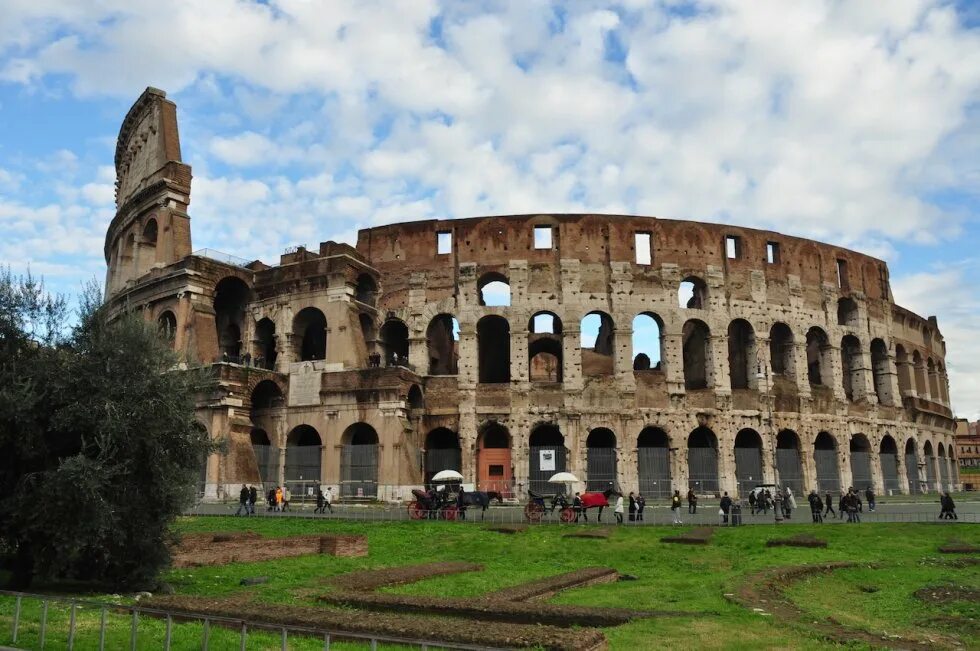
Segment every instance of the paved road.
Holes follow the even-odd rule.
[[[282,513],[267,512],[264,505],[257,505],[257,517],[299,517],[342,520],[369,521],[401,521],[409,519],[406,505],[334,505],[333,512],[323,515],[312,513],[313,505],[299,505],[293,510]],[[868,512],[866,505],[861,517],[863,523],[884,522],[939,522],[939,503],[908,502],[878,502],[876,512]],[[684,524],[719,524],[718,501],[701,500],[696,514],[689,514],[686,508],[682,509],[681,519]],[[524,523],[523,506],[494,506],[487,510],[483,521],[495,523]],[[980,523],[980,501],[960,501],[957,505],[958,521],[942,521],[941,524]],[[188,515],[233,515],[238,507],[237,503],[202,503],[187,512]],[[652,507],[648,503],[642,525],[671,525],[671,512],[666,505]],[[773,524],[774,513],[751,515],[747,507],[743,511],[743,524]],[[804,508],[794,510],[788,523],[811,522],[809,507],[803,502]],[[481,516],[479,509],[470,508],[466,522],[481,522]],[[602,523],[614,523],[615,519],[611,507],[603,511]],[[846,523],[846,517],[836,519],[830,516],[827,523]],[[589,524],[596,524],[596,511],[589,512]],[[556,514],[545,518],[541,522],[558,522]]]

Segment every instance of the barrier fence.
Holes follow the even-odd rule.
[[[356,633],[241,619],[102,601],[0,590],[0,644],[20,648],[55,649],[96,648],[100,650],[161,648],[167,651],[178,648],[225,649],[276,648],[287,651],[291,640],[303,639],[328,651],[335,642],[360,642],[364,648],[377,649],[378,643],[425,650],[487,650],[496,648],[380,634]]]

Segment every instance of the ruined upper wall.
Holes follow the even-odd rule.
[[[117,209],[123,207],[130,198],[153,182],[170,162],[181,162],[181,156],[175,104],[167,99],[164,91],[149,87],[136,101],[127,114],[120,128],[115,155]]]

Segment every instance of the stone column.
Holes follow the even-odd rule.
[[[510,372],[512,382],[516,381],[525,384],[530,382],[529,372],[530,368],[528,356],[529,351],[528,342],[528,332],[526,326],[526,321],[522,320],[517,323],[518,328],[514,329],[514,323],[511,324],[512,328],[510,334]]]
[[[857,356],[853,358],[854,365],[856,365],[852,374],[852,392],[855,402],[864,400],[872,404],[878,404],[877,395],[874,388],[874,381],[871,360],[870,351],[862,348]]]
[[[628,327],[617,327],[614,331],[614,373],[619,387],[626,392],[635,392],[635,380],[633,372],[632,338],[633,334],[632,326]]]
[[[683,363],[683,353],[682,334],[666,334],[662,336],[663,347],[662,354],[662,367],[664,371],[669,394],[683,394],[685,390],[685,385]]]
[[[571,326],[564,324],[562,336],[563,370],[563,380],[565,390],[581,390],[583,384],[582,375],[579,324]]]
[[[873,444],[869,454],[869,463],[871,467],[872,482],[876,495],[884,495],[884,486],[879,449]]]
[[[812,394],[809,381],[808,364],[807,359],[806,344],[805,337],[803,341],[794,341],[793,347],[795,379],[799,396],[805,398],[810,398]]]
[[[822,381],[828,384],[832,388],[835,400],[844,403],[848,402],[844,389],[843,382],[843,374],[841,350],[839,346],[831,345],[827,347],[827,353],[824,357],[829,361],[830,369],[821,368]],[[852,386],[856,398],[857,388]]]
[[[853,479],[850,464],[850,454],[849,445],[850,433],[847,433],[842,443],[841,437],[837,437],[837,444],[839,453],[838,466],[842,490],[846,491],[846,489],[852,485]]]
[[[731,394],[731,381],[728,366],[728,339],[727,334],[723,335],[711,334],[709,338],[708,365],[708,386],[714,389],[716,394]]]
[[[911,494],[910,487],[908,483],[907,466],[906,467],[904,448],[899,448],[896,453],[899,491],[902,494]]]
[[[475,324],[460,321],[458,373],[459,388],[474,388],[478,381],[478,345]]]

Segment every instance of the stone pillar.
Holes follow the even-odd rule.
[[[874,382],[870,351],[862,348],[857,356],[853,360],[856,365],[852,377],[852,391],[855,402],[863,400],[876,405],[878,401],[874,386]]]
[[[830,369],[821,368],[822,381],[829,384],[833,391],[835,400],[842,403],[848,402],[844,389],[843,382],[843,373],[841,351],[839,346],[830,345],[827,349],[827,353],[824,358],[829,359]],[[856,387],[851,387],[855,392],[856,397]]]
[[[869,463],[871,467],[872,482],[876,495],[884,495],[884,486],[879,449],[873,445],[869,453]]]
[[[805,337],[802,341],[794,341],[793,347],[795,379],[797,385],[798,395],[803,398],[809,398],[812,396],[809,380],[807,357]]]
[[[463,388],[474,388],[478,381],[478,345],[475,324],[460,321],[458,373],[458,387]]]
[[[916,380],[914,367],[911,361],[907,359],[903,362],[895,361],[896,371],[900,376],[903,375],[908,378],[909,388],[902,391],[899,386],[897,394],[900,398],[896,404],[901,404],[901,397],[911,397],[917,397]],[[898,384],[897,377],[896,384]]]
[[[896,454],[899,488],[899,492],[903,494],[909,494],[911,493],[908,481],[907,469],[905,457],[904,447],[898,449]]]
[[[562,341],[563,363],[563,380],[565,390],[581,390],[583,383],[582,376],[579,323],[573,326],[563,325]]]
[[[844,437],[843,443],[841,437],[837,437],[837,443],[839,454],[838,463],[841,485],[841,489],[844,491],[852,485],[853,479],[850,464],[850,452],[849,448],[850,438],[850,433],[847,433]]]
[[[291,332],[279,332],[277,331],[274,336],[276,343],[277,356],[276,357],[276,371],[283,373],[288,373],[289,367],[294,360],[294,337]]]
[[[510,340],[510,373],[512,382],[529,383],[530,379],[529,375],[530,367],[528,356],[529,351],[528,340],[528,331],[526,327],[526,321],[522,320],[517,323],[518,328],[514,328],[515,323],[511,323]]]
[[[808,447],[801,441],[800,459],[803,475],[804,490],[808,494],[810,489],[816,488],[817,484],[817,478],[815,461],[812,444]]]
[[[888,388],[888,392],[892,398],[892,404],[898,406],[902,406],[902,394],[900,388],[897,362],[893,350],[889,349],[886,364],[887,370],[882,381]]]
[[[680,490],[682,497],[685,496],[688,489],[689,477],[688,470],[687,445],[685,440],[670,451],[671,457],[671,473],[673,489]]]
[[[614,373],[619,387],[626,392],[635,392],[635,379],[633,373],[632,339],[633,333],[632,326],[628,327],[617,327],[614,331]]]
[[[718,461],[719,483],[720,493],[728,492],[730,496],[734,498],[737,492],[737,482],[735,476],[735,465],[733,441],[725,441],[719,439]]]
[[[683,353],[682,334],[666,334],[662,336],[663,347],[662,354],[662,367],[664,371],[669,394],[685,394],[685,385],[683,363]]]
[[[709,338],[708,365],[708,386],[714,389],[716,394],[731,394],[731,383],[728,365],[728,335],[711,334]]]

